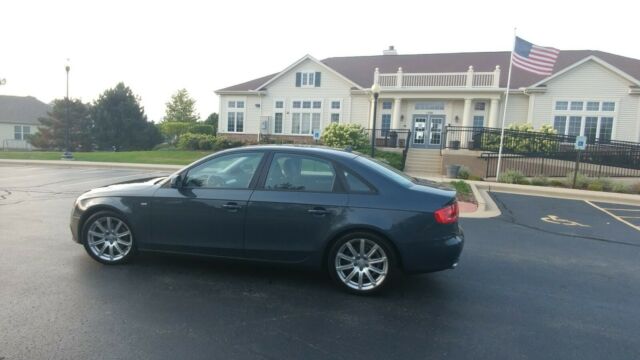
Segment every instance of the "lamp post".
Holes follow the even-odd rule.
[[[373,121],[372,125],[371,148],[371,152],[370,156],[374,159],[375,153],[375,147],[376,131],[377,109],[378,98],[380,93],[380,87],[377,82],[372,85],[371,89],[373,96],[374,100],[373,109]]]
[[[69,76],[70,66],[67,58],[67,64],[65,65],[66,77],[66,85],[65,108],[65,151],[62,157],[63,160],[73,160],[73,155],[70,149],[70,129],[69,106]]]

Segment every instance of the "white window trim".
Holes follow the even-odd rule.
[[[316,80],[315,75],[317,71],[306,70],[304,71],[300,71],[301,76],[300,87],[305,88],[311,88],[315,87]],[[312,78],[313,76],[313,82],[308,81],[310,74]],[[304,84],[304,80],[306,76],[307,80],[307,84]]]
[[[242,134],[247,132],[247,123],[248,125],[247,116],[247,97],[231,97],[226,99],[225,100],[223,105],[224,113],[224,117],[220,120],[224,120],[224,129],[223,133],[229,133],[233,134],[238,133]],[[243,131],[237,131],[237,113],[242,113],[243,115]],[[234,116],[234,131],[229,131],[228,124],[228,118],[230,112],[236,113]],[[242,101],[244,105],[243,108],[236,108],[235,105],[231,108],[228,103],[232,102],[237,103],[238,101]]]
[[[272,134],[281,135],[286,134],[286,125],[287,103],[285,99],[278,98],[273,100],[273,123],[270,127],[272,128],[270,129]],[[281,130],[283,130],[279,133],[275,133],[275,123],[276,113],[282,113],[282,126]],[[276,103],[278,102],[282,102],[283,106],[282,108],[276,108]]]
[[[551,106],[552,107],[550,124],[553,128],[556,115],[557,116],[566,116],[565,129],[564,135],[568,135],[570,116],[577,116],[581,117],[580,131],[579,135],[584,136],[586,117],[598,117],[596,132],[596,137],[600,135],[601,119],[603,117],[609,117],[613,118],[611,140],[614,140],[616,135],[616,127],[620,103],[620,99],[604,98],[593,97],[591,98],[553,98]],[[614,111],[602,111],[602,102],[613,102],[615,107]],[[587,102],[600,102],[599,111],[587,110]],[[567,110],[556,110],[556,102],[563,101],[568,102]],[[583,102],[583,110],[571,110],[571,102]]]
[[[320,113],[320,122],[319,126],[320,130],[324,129],[324,121],[323,121],[325,106],[323,99],[312,99],[306,98],[304,99],[294,99],[290,100],[289,105],[290,103],[289,120],[287,129],[287,135],[300,136],[312,136],[312,124],[313,120],[312,118],[314,113]],[[293,113],[310,113],[310,133],[306,134],[300,133],[292,133],[293,123]],[[303,108],[302,104],[307,101],[311,101],[311,108]],[[298,108],[294,108],[292,103],[300,101],[302,107]],[[320,108],[313,108],[313,102],[320,102]],[[301,116],[301,122],[302,120],[302,114]],[[283,130],[283,134],[285,133]]]
[[[327,123],[327,124],[331,124],[332,122],[332,116],[333,114],[337,114],[339,115],[339,119],[338,123],[343,123],[343,105],[344,103],[342,99],[329,99],[328,102],[328,109],[329,117]],[[334,109],[332,106],[333,101],[334,102],[339,102],[340,109]]]

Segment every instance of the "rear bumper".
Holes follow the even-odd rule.
[[[425,273],[432,272],[454,268],[458,263],[464,244],[464,234],[460,228],[459,233],[445,238],[434,240],[412,242],[406,245],[400,250],[402,257],[402,265],[405,272],[410,273]]]

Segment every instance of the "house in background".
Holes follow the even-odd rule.
[[[4,150],[20,150],[31,149],[31,145],[26,140],[28,136],[37,132],[40,125],[38,118],[47,116],[47,112],[51,110],[50,106],[31,96],[22,97],[18,96],[10,96],[0,95],[0,147]]]
[[[308,54],[280,72],[215,91],[220,97],[219,133],[231,138],[254,141],[262,134],[271,138],[297,142],[311,142],[313,130],[321,130],[331,123],[356,123],[368,128],[372,127],[373,103],[370,89],[374,83],[380,84],[381,91],[377,105],[377,127],[383,129],[382,134],[389,130],[411,130],[410,147],[417,149],[441,148],[443,128],[447,125],[485,127],[499,127],[502,121],[510,52],[493,52],[399,55],[392,47],[377,56],[334,57],[319,61]],[[537,129],[546,124],[554,127],[560,134],[585,135],[592,139],[640,142],[640,60],[593,50],[560,51],[552,76],[539,76],[513,67],[509,102],[505,121],[507,125],[514,123],[530,123]]]

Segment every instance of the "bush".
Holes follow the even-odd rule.
[[[476,175],[470,174],[468,178],[468,180],[479,181],[483,181],[485,180],[481,177]]]
[[[555,187],[566,187],[566,183],[563,181],[555,179],[551,180],[550,179],[549,185]]]
[[[345,148],[349,146],[356,150],[364,148],[367,144],[369,138],[362,126],[355,124],[344,124],[332,123],[324,129],[321,138],[322,143],[329,147],[340,148]]]
[[[630,192],[630,191],[629,187],[625,184],[620,182],[615,182],[612,187],[612,191],[618,193],[625,193]]]
[[[584,174],[578,172],[576,179],[576,182],[575,187],[579,189],[584,189],[588,186],[590,181],[588,177]],[[567,187],[572,187],[573,185],[574,177],[574,173],[576,172],[571,172],[566,175],[565,183]]]
[[[611,181],[610,181],[606,179],[601,179],[600,178],[589,181],[587,188],[588,190],[599,191],[609,191],[613,188],[612,187]]]
[[[497,181],[500,182],[514,184],[519,184],[525,181],[527,181],[528,182],[525,177],[520,171],[514,170],[509,170],[502,173]]]
[[[464,166],[461,166],[458,172],[457,178],[460,179],[469,179],[470,175],[471,176],[470,172],[468,168]]]
[[[186,133],[181,135],[177,143],[177,148],[183,150],[201,150],[203,146],[209,150],[214,148],[217,140],[213,135],[198,134]]]
[[[204,124],[194,124],[189,127],[187,131],[188,133],[199,134],[214,135],[214,130],[213,126]]]
[[[549,184],[549,180],[547,177],[541,176],[537,176],[531,179],[531,185],[540,186],[548,186]]]
[[[631,185],[630,185],[627,189],[629,193],[636,194],[640,194],[640,183],[635,183]]]

